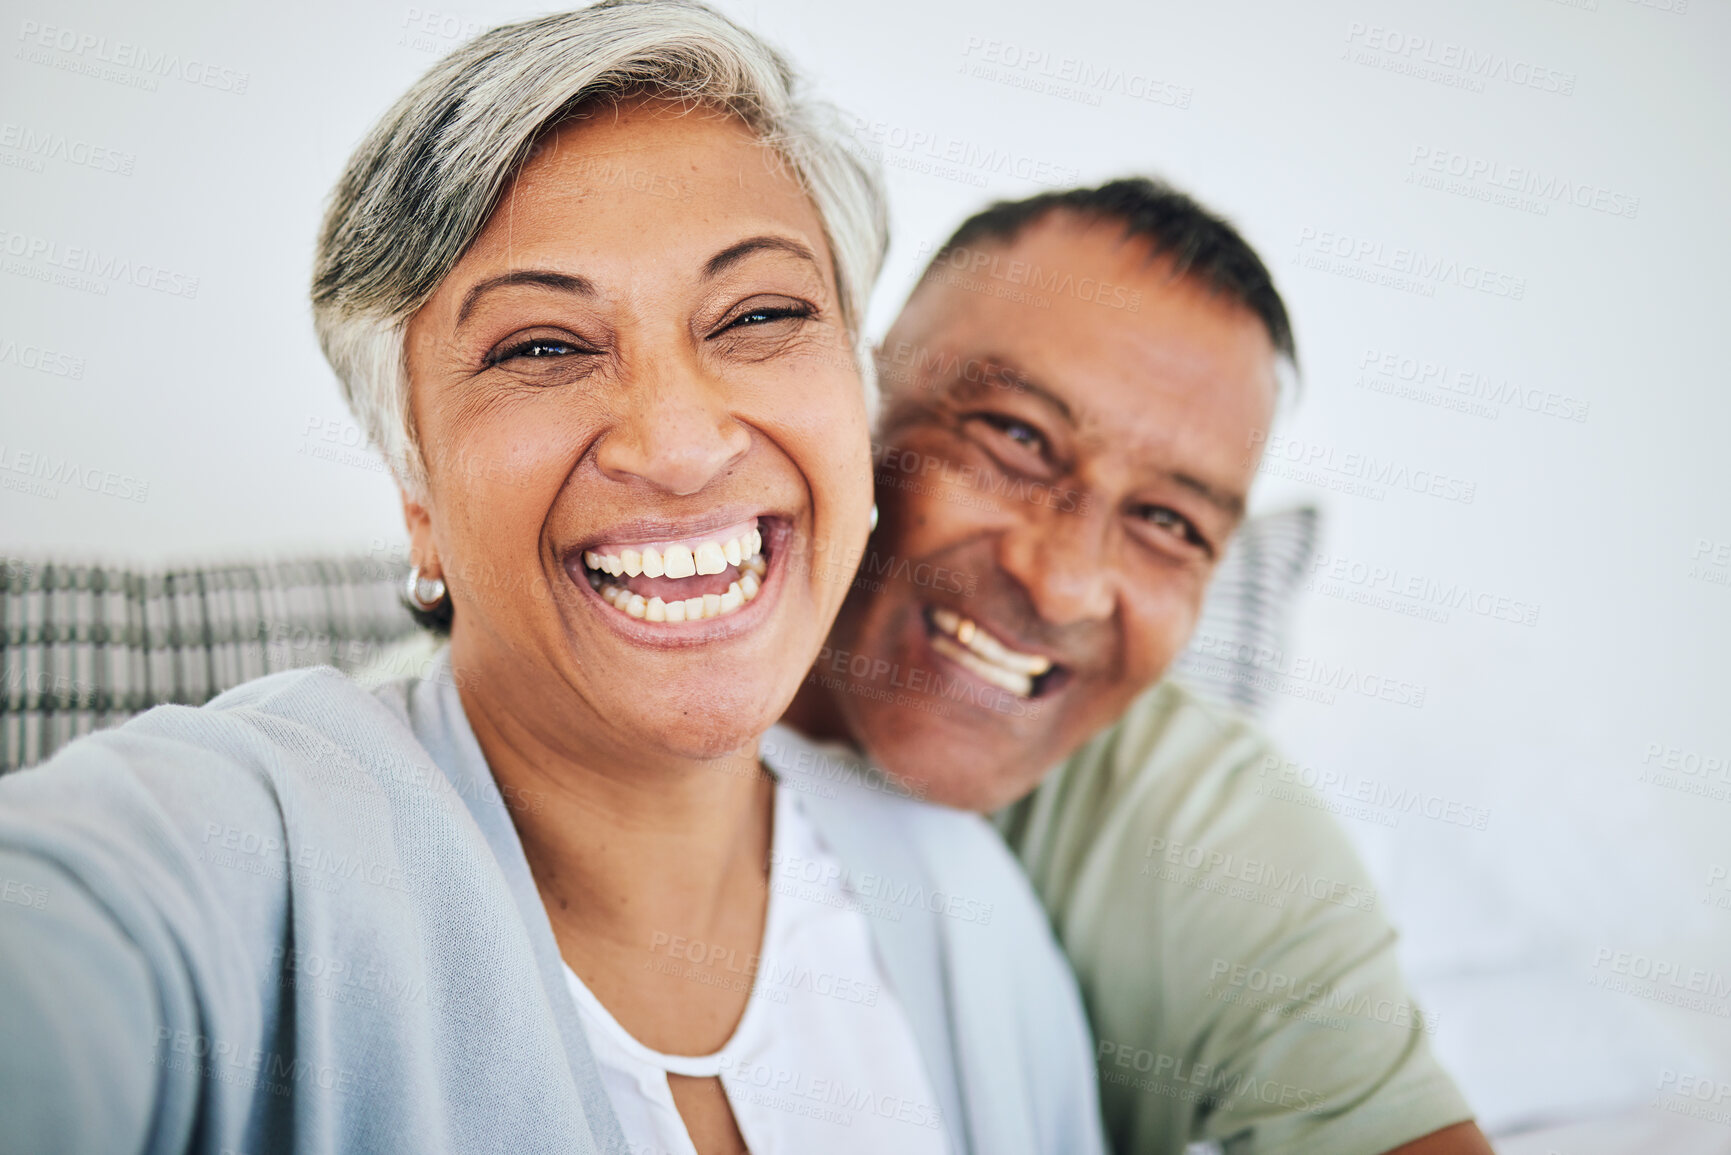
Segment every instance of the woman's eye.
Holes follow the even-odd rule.
[[[550,360],[590,351],[570,341],[557,338],[534,338],[508,347],[497,354],[490,361],[495,365],[519,358],[535,360]]]
[[[762,307],[749,310],[741,314],[722,329],[724,330],[766,324],[774,321],[811,315],[809,310],[792,307]]]

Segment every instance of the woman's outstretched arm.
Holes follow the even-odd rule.
[[[173,1051],[158,1046],[162,1023],[157,982],[146,959],[96,899],[66,872],[26,852],[0,847],[0,1051],[0,1148],[9,1151],[153,1151],[168,1148],[148,1145],[158,1108],[159,1090],[171,1077],[158,1060]]]

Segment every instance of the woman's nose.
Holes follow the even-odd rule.
[[[642,481],[670,495],[685,496],[697,493],[744,456],[751,446],[752,431],[733,416],[724,386],[701,373],[695,366],[659,358],[654,364],[644,365],[623,387],[626,397],[615,426],[606,433],[597,450],[597,466],[612,479]]]

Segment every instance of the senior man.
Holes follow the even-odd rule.
[[[1174,1152],[1211,1139],[1231,1152],[1480,1153],[1491,1150],[1427,1045],[1427,1021],[1408,995],[1370,878],[1327,814],[1258,792],[1281,759],[1254,727],[1161,679],[1192,635],[1212,571],[1241,519],[1277,398],[1278,367],[1295,359],[1288,315],[1263,263],[1229,224],[1167,186],[1136,178],[994,206],[967,221],[934,258],[879,350],[885,395],[877,482],[881,521],[826,651],[786,719],[795,729],[861,750],[908,789],[946,804],[994,813],[1037,888],[1080,979],[1094,1027],[1104,1116],[1118,1152]]]

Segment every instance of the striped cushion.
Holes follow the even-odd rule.
[[[1255,717],[1263,713],[1274,690],[1266,669],[1267,658],[1283,649],[1290,610],[1317,543],[1320,516],[1316,507],[1305,506],[1247,519],[1236,534],[1217,571],[1191,642],[1174,666],[1171,675],[1206,699]]]
[[[354,669],[415,628],[397,598],[399,567],[369,559],[347,559],[251,564],[142,573],[102,566],[42,564],[15,560],[0,561],[0,772],[34,764],[77,735],[118,723],[150,706],[166,703],[201,704],[224,690],[267,673],[319,663]]]
[[[351,557],[291,562],[240,564],[144,573],[102,566],[0,560],[0,773],[38,763],[70,739],[162,703],[200,704],[230,687],[283,669],[327,663],[347,672],[373,671],[407,650],[397,645],[417,631],[398,598],[405,570],[399,562]],[[1306,508],[1247,520],[1221,564],[1197,636],[1229,639],[1233,651],[1247,660],[1212,658],[1191,648],[1174,673],[1212,699],[1254,714],[1266,699],[1248,659],[1257,646],[1279,647],[1289,605],[1316,537],[1317,511]]]

